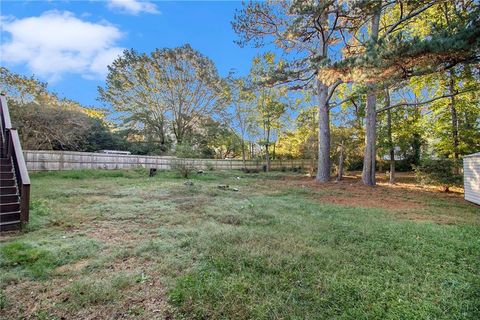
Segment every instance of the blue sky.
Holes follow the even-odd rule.
[[[83,1],[1,1],[1,65],[15,72],[29,76],[33,74],[40,79],[49,83],[49,88],[60,95],[90,106],[102,106],[97,100],[97,86],[104,84],[107,64],[125,48],[132,48],[141,52],[152,52],[155,48],[174,47],[187,43],[213,60],[222,76],[228,75],[229,70],[234,69],[240,74],[248,74],[251,58],[261,50],[253,48],[241,48],[233,42],[237,37],[231,27],[235,9],[241,7],[241,2],[232,1],[218,2],[202,2],[198,1],[168,2],[158,1],[142,2],[133,0]]]

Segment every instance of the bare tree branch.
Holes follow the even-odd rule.
[[[475,88],[471,88],[462,91],[458,91],[451,94],[447,94],[440,96],[436,97],[426,101],[413,103],[405,102],[400,103],[388,106],[377,110],[377,114],[384,111],[395,108],[403,106],[418,106],[430,103],[435,101],[438,100],[455,96],[470,92],[476,91],[479,89]]]

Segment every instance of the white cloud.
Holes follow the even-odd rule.
[[[156,5],[148,1],[130,0],[108,0],[108,7],[111,9],[118,10],[121,12],[129,14],[136,15],[142,12],[154,14],[158,14],[161,12],[157,9]]]
[[[25,64],[34,73],[51,81],[58,79],[65,73],[76,73],[88,78],[97,78],[106,76],[107,66],[124,50],[116,44],[124,36],[119,29],[106,23],[94,23],[81,20],[69,12],[48,11],[37,17],[29,17],[21,19],[2,19],[2,32],[8,33],[8,40],[3,41],[1,50],[2,62],[13,64]]]

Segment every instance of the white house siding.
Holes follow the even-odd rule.
[[[465,198],[466,200],[480,205],[480,153],[476,153],[471,155],[465,156],[463,160],[464,170],[464,184]]]

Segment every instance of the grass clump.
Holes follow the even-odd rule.
[[[74,308],[82,308],[91,305],[108,303],[116,300],[122,297],[122,290],[123,290],[137,282],[138,277],[130,274],[120,273],[105,279],[85,279],[76,281],[65,288],[68,304]]]
[[[4,309],[5,308],[6,308],[8,301],[3,289],[0,288],[0,311]]]
[[[99,249],[98,243],[93,240],[81,238],[54,239],[38,242],[31,242],[23,240],[13,241],[2,245],[0,249],[0,266],[5,272],[0,279],[0,283],[7,281],[13,274],[17,274],[19,278],[26,277],[37,279],[43,279],[49,277],[54,269],[62,265],[68,264],[90,256]]]
[[[52,212],[51,208],[48,205],[47,201],[40,199],[33,199],[30,203],[30,219],[29,223],[25,226],[27,231],[32,231],[38,229],[43,226],[49,223]]]
[[[1,266],[7,268],[21,268],[29,275],[33,277],[40,277],[46,275],[47,271],[55,267],[57,263],[54,255],[49,251],[24,242],[13,242],[3,246],[0,250],[1,258]]]

